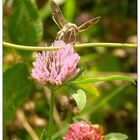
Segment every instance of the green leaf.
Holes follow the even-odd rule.
[[[40,140],[47,140],[47,137],[46,130],[44,129],[40,137]]]
[[[84,109],[84,108],[86,104],[86,96],[85,92],[81,89],[78,89],[74,87],[75,88],[70,87],[72,88],[68,91],[73,95],[71,95],[74,99],[75,100],[80,111],[83,109]]]
[[[4,72],[4,76],[3,80],[4,84],[4,95],[3,93],[4,99],[4,126],[8,124],[15,115],[16,114],[16,110],[22,105],[25,100],[29,95],[31,91],[32,85],[31,81],[28,78],[29,75],[28,70],[26,65],[21,63],[22,64],[17,64],[13,66],[14,67],[8,69]]]
[[[81,89],[82,89],[87,93],[91,94],[97,97],[98,97],[100,93],[99,92],[97,88],[91,83],[87,83],[83,84],[76,84],[76,86],[77,86]]]
[[[82,80],[76,80],[70,83],[81,84],[88,83],[101,82],[107,81],[120,80],[128,81],[134,84],[135,84],[135,81],[130,77],[122,75],[111,75],[113,76],[104,77],[94,78],[90,78]]]
[[[124,134],[120,133],[110,133],[105,136],[105,140],[124,140],[128,139],[128,136]]]
[[[41,20],[39,17],[37,9],[35,3],[32,2],[34,1],[28,0],[14,0],[13,3],[12,10],[12,14],[9,18],[8,23],[8,34],[11,41],[16,44],[27,45],[36,45],[42,39],[43,29],[43,25]]]

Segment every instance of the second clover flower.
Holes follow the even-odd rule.
[[[65,137],[63,137],[63,140],[104,140],[104,136],[103,133],[104,133],[103,129],[100,125],[96,124],[90,124],[84,121],[81,121],[77,122],[73,124],[72,123],[69,127],[69,130]]]
[[[56,46],[61,46],[65,47],[56,51],[42,51],[42,53],[38,53],[36,56],[36,61],[34,62],[33,63],[34,68],[32,70],[32,74],[31,74],[33,78],[37,79],[40,83],[44,84],[48,83],[48,82],[52,84],[61,85],[63,81],[68,80],[76,76],[79,71],[79,68],[77,68],[77,65],[80,59],[80,57],[76,52],[75,54],[74,49],[70,44],[66,44],[62,41],[56,41],[51,45]]]

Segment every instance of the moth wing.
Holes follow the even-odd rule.
[[[78,32],[81,32],[90,27],[93,25],[94,25],[99,21],[101,17],[99,16],[100,17],[96,17],[86,22],[80,26],[78,28]]]
[[[52,0],[50,2],[50,4],[52,15],[54,22],[58,25],[60,29],[62,29],[66,23],[62,13],[60,9],[56,3]]]

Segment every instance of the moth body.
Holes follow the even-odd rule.
[[[68,23],[65,25],[64,26],[57,34],[56,40],[63,40],[65,43],[70,44],[75,44],[76,40],[76,35],[78,31],[78,28],[76,24],[70,23]]]

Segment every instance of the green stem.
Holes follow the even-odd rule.
[[[53,90],[51,90],[51,94],[50,105],[50,109],[49,118],[49,122],[48,135],[48,140],[52,140],[52,136],[53,126],[53,117],[54,103],[54,94]]]
[[[30,51],[38,51],[45,50],[49,51],[53,50],[57,50],[64,47],[60,46],[56,47],[51,46],[47,47],[43,47],[31,46],[27,46],[14,44],[5,42],[3,42],[4,47],[6,47],[16,49]]]
[[[136,48],[137,46],[137,44],[133,44],[121,43],[83,43],[85,44],[80,44],[74,45],[75,48],[79,48],[94,47],[108,47],[123,48]],[[56,47],[51,46],[45,47],[26,46],[22,45],[11,44],[13,43],[11,43],[3,42],[4,47],[8,47],[10,48],[23,50],[32,51],[38,51],[49,50],[47,51],[52,50],[56,50],[64,47],[60,46]]]
[[[122,43],[85,43],[83,44],[78,44],[73,47],[77,48],[90,47],[121,47],[126,48],[126,47],[130,48],[134,48],[138,46],[136,44]]]

